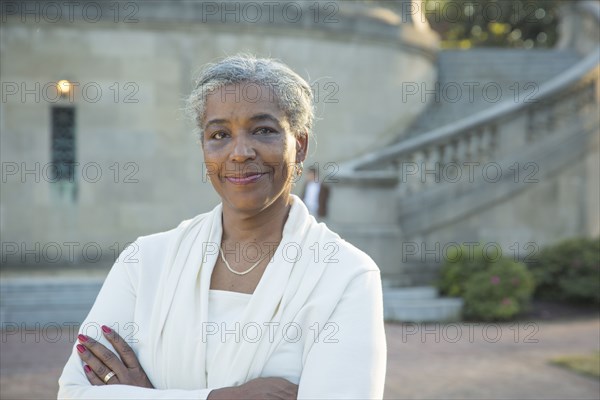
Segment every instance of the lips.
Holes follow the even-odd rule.
[[[257,181],[267,173],[250,173],[252,174],[247,174],[239,176],[225,176],[226,180],[233,184],[240,185],[244,185],[253,183]]]

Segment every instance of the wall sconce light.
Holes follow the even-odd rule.
[[[71,82],[69,82],[69,81],[64,79],[57,82],[57,89],[61,96],[64,97],[68,96],[71,90],[72,86]]]

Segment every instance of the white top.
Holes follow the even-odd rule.
[[[210,292],[211,274],[219,255],[219,246],[222,236],[222,204],[210,211],[183,222],[175,229],[139,238],[119,256],[107,277],[90,312],[78,331],[93,337],[114,352],[113,346],[101,335],[100,324],[112,327],[130,344],[155,389],[150,389],[126,385],[90,385],[75,346],[59,380],[58,399],[206,399],[212,389],[237,386],[259,377],[282,377],[298,385],[298,399],[382,399],[385,379],[386,351],[380,271],[371,258],[313,219],[300,199],[292,195],[292,205],[282,233],[282,239],[251,297]],[[240,340],[228,340],[214,345],[201,340],[212,318],[240,322]],[[215,314],[225,306],[226,313]]]
[[[229,340],[239,340],[242,334],[248,334],[247,330],[243,331],[239,323],[252,295],[238,292],[210,289],[209,294],[207,328],[203,331],[206,344],[206,376],[211,369],[212,364],[220,343]]]
[[[205,330],[206,354],[206,371],[207,377],[215,363],[215,358],[218,354],[220,343],[235,341],[245,341],[252,342],[256,341],[262,336],[272,335],[272,341],[276,336],[268,326],[250,322],[242,325],[243,315],[252,295],[238,292],[211,289],[209,293],[208,316],[207,326]],[[296,326],[290,325],[286,330],[285,337],[278,351],[272,355],[263,368],[262,377],[276,376],[284,378],[293,383],[298,384],[302,369],[302,365],[299,361],[302,355],[302,344],[296,340],[300,332]]]
[[[310,181],[306,185],[305,192],[303,200],[308,210],[311,215],[317,215],[319,206],[319,202],[320,182]]]

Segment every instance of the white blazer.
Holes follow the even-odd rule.
[[[89,314],[80,327],[80,332],[94,338],[114,350],[101,334],[100,325],[111,326],[130,343],[156,390],[123,385],[92,386],[87,379],[75,346],[59,380],[58,399],[205,399],[212,389],[239,385],[258,377],[279,376],[299,385],[298,399],[382,399],[386,367],[386,351],[380,271],[372,259],[310,216],[305,206],[297,196],[292,195],[292,205],[283,232],[283,238],[252,296],[241,320],[239,332],[228,332],[220,343],[213,363],[207,372],[206,359],[206,336],[214,333],[214,326],[209,326],[207,304],[211,273],[216,261],[222,232],[222,204],[210,211],[183,222],[175,229],[139,238],[122,253],[112,268]]]

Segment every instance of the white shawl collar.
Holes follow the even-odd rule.
[[[207,376],[205,362],[206,344],[202,339],[202,323],[207,320],[210,279],[217,257],[222,234],[222,205],[218,204],[212,211],[183,222],[178,227],[174,238],[169,244],[160,279],[162,284],[157,291],[154,306],[155,312],[151,319],[149,336],[155,369],[160,369],[158,376],[150,377],[157,388],[176,388],[189,389],[238,385],[259,376],[265,363],[277,344],[264,334],[256,343],[243,340],[237,341],[231,340],[221,344],[215,364]],[[282,240],[256,288],[240,324],[253,323],[263,326],[263,322],[274,322],[279,324],[275,332],[281,331],[282,326],[293,318],[305,303],[324,272],[327,262],[315,263],[313,255],[307,248],[313,244],[341,239],[322,224],[317,224],[300,199],[292,194],[292,203],[288,218],[284,226]],[[190,373],[179,373],[193,369],[193,380],[189,380]],[[183,321],[186,326],[177,326],[175,321]]]

